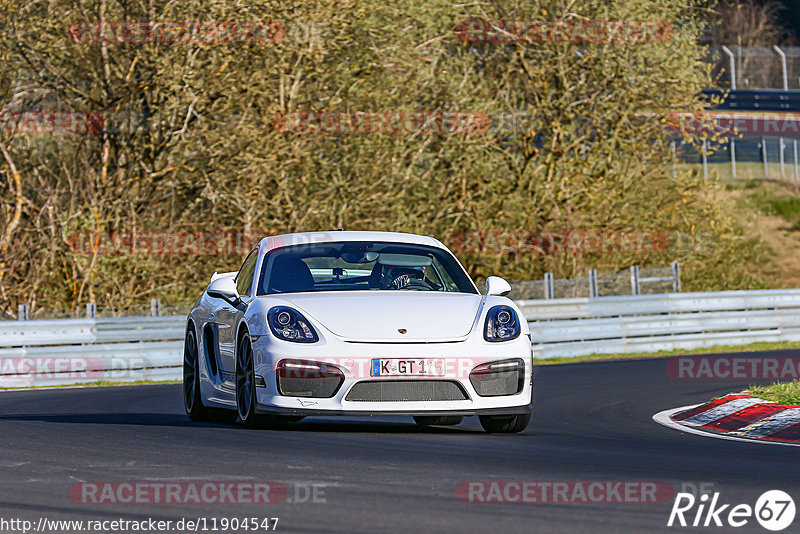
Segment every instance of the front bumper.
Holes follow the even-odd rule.
[[[463,416],[516,414],[529,413],[532,409],[533,390],[532,381],[532,358],[529,338],[523,335],[515,340],[503,343],[489,343],[480,338],[456,342],[423,344],[365,343],[352,343],[323,337],[318,344],[303,344],[280,341],[271,336],[262,336],[253,341],[255,372],[264,378],[265,387],[256,388],[257,413],[292,416],[364,416],[385,415],[408,416],[424,415],[433,416],[458,415]],[[444,376],[423,380],[445,380],[457,382],[466,394],[466,400],[347,401],[347,394],[357,382],[379,379],[369,375],[371,358],[409,358],[430,359],[443,358],[453,363]],[[276,363],[284,359],[294,359],[330,363],[342,370],[345,376],[343,383],[332,397],[326,398],[286,396],[279,394],[275,374]],[[525,362],[523,387],[518,394],[487,397],[479,396],[469,379],[469,372],[478,364],[520,358]],[[402,378],[393,377],[380,380],[398,380]]]
[[[527,405],[497,408],[490,408],[466,410],[457,410],[453,409],[441,411],[380,411],[374,410],[370,411],[348,410],[323,410],[299,408],[291,408],[271,407],[260,405],[256,408],[256,413],[267,415],[296,416],[306,417],[319,416],[467,416],[490,415],[506,415],[530,413],[534,407],[532,402]]]

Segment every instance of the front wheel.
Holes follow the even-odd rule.
[[[278,429],[283,428],[289,423],[299,422],[304,417],[298,416],[293,417],[274,415],[261,415],[256,413],[256,391],[254,367],[252,346],[248,335],[243,335],[239,343],[236,360],[236,390],[237,412],[239,422],[248,427]]]
[[[460,424],[463,420],[463,416],[414,416],[414,421],[421,426],[454,426]]]
[[[495,416],[487,416],[483,415],[479,416],[480,424],[487,433],[517,433],[526,429],[530,421],[531,417],[530,413],[524,414],[507,415]]]
[[[255,426],[260,422],[255,410],[256,402],[255,381],[252,346],[248,335],[243,335],[239,342],[236,358],[236,400],[238,417],[240,422],[246,426]]]

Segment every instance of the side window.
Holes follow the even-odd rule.
[[[257,250],[253,250],[245,260],[236,277],[236,283],[238,294],[247,296],[250,295],[251,287],[258,255]]]

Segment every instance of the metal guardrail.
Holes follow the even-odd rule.
[[[165,316],[161,317],[138,317],[2,321],[0,325],[0,388],[39,386],[52,386],[101,381],[128,382],[143,380],[177,380],[181,378],[185,316]]]
[[[800,341],[800,289],[665,294],[559,299],[525,300],[517,302],[530,325],[535,358],[571,357],[595,353],[633,353],[751,343],[761,341]],[[185,316],[164,316],[20,321],[0,321],[0,388],[73,384],[99,381],[180,380]]]
[[[714,89],[707,89],[702,92],[704,97],[710,101],[713,97],[721,101],[715,108],[723,110],[768,111],[796,112],[800,110],[800,90],[761,89],[755,90],[730,90],[726,91]]]
[[[711,292],[526,301],[518,302],[531,328],[533,349],[536,358],[571,357],[596,353],[632,353],[679,349],[689,349],[719,345],[737,345],[763,341],[800,341],[800,289]]]

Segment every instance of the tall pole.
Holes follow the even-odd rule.
[[[785,53],[777,45],[773,45],[773,49],[778,53],[781,59],[783,87],[784,91],[788,91],[788,73],[786,57]],[[782,137],[779,140],[781,178],[785,180],[784,159],[784,141]],[[796,149],[796,141],[794,141],[795,151]],[[795,166],[795,173],[797,172],[796,165]],[[796,163],[796,156],[795,161]]]
[[[729,57],[730,71],[730,87],[731,91],[736,91],[736,74],[735,57],[731,50],[726,46],[722,45],[722,51]],[[730,141],[730,152],[731,162],[732,178],[736,180],[736,162],[735,141],[732,134]]]
[[[788,92],[788,76],[786,56],[784,52],[777,45],[773,45],[773,49],[778,53],[781,59],[782,67],[783,89]]]
[[[729,56],[730,72],[731,80],[730,87],[731,85],[731,90],[735,91],[737,87],[736,80],[736,75],[735,56],[732,52],[727,46],[723,45],[721,48],[724,53]]]

